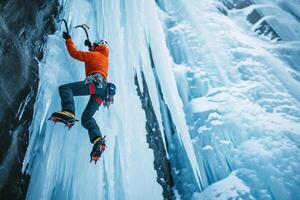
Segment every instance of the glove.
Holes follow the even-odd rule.
[[[91,42],[87,39],[84,41],[84,45],[90,48],[92,48],[92,46]]]
[[[66,32],[63,32],[63,38],[66,40],[72,37]]]

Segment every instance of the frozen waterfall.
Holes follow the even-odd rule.
[[[109,80],[117,85],[117,93],[114,104],[109,111],[101,107],[95,116],[103,134],[107,136],[107,149],[97,166],[89,163],[89,154],[91,147],[86,130],[78,123],[70,131],[61,125],[46,121],[51,113],[60,109],[60,100],[57,89],[59,85],[84,79],[83,63],[74,60],[69,56],[61,35],[65,28],[57,23],[58,29],[54,35],[49,36],[43,60],[40,64],[40,83],[31,130],[30,141],[23,166],[23,171],[31,175],[27,199],[126,199],[130,200],[171,198],[176,199],[283,199],[294,200],[300,196],[300,58],[300,1],[266,0],[241,1],[235,0],[109,0],[75,0],[65,1],[61,0],[62,10],[60,17],[66,19],[75,43],[79,49],[85,49],[83,43],[85,36],[83,32],[71,28],[79,24],[87,24],[91,27],[89,31],[91,39],[105,38],[110,43],[110,59]],[[77,109],[76,114],[79,119],[89,97],[77,97],[75,100]],[[157,175],[169,173],[164,164],[158,162],[158,150],[170,169],[170,182]],[[156,140],[162,145],[158,148],[149,141],[151,130],[153,135],[151,142]],[[146,128],[145,124],[153,122],[158,130]],[[167,184],[171,189],[170,194],[166,194]]]

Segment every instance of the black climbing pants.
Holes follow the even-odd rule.
[[[97,87],[98,85],[91,83],[92,84],[87,83],[86,85],[85,81],[78,81],[80,82],[75,82],[59,86],[59,92],[61,100],[62,111],[69,111],[75,113],[74,96],[82,96],[91,95],[88,103],[82,114],[81,121],[82,126],[87,129],[91,143],[98,137],[101,136],[101,132],[97,123],[93,116],[100,106],[102,101],[100,100],[106,98],[106,86],[104,85],[101,87]]]

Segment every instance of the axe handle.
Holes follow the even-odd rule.
[[[64,22],[65,27],[68,34],[69,34],[69,30],[67,25],[67,21],[65,19],[61,19],[57,21],[60,22]]]
[[[79,26],[75,26],[75,28],[79,28],[79,27],[83,29],[85,32],[87,38],[89,41],[89,38],[87,30],[85,26],[83,25],[77,25]],[[88,26],[87,25],[87,27],[88,27]]]

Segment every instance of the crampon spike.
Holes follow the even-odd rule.
[[[56,117],[53,117],[49,119],[55,123],[59,121],[58,120]]]
[[[75,119],[65,119],[59,116],[54,116],[59,114],[58,113],[57,111],[57,113],[53,113],[49,119],[47,120],[50,120],[54,122],[55,123],[59,123],[57,122],[65,124],[65,126],[69,129],[70,129],[76,124],[74,123],[78,121],[78,120],[74,118]]]
[[[72,124],[68,124],[66,125],[68,129],[71,129],[72,128]]]
[[[93,160],[94,161],[96,162],[94,163],[95,165],[98,160],[100,158],[97,156],[92,156],[90,162],[90,164]]]

